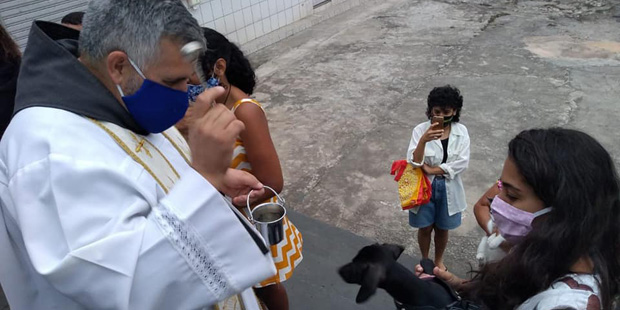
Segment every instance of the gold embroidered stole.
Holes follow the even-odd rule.
[[[153,177],[166,193],[170,191],[174,185],[181,177],[174,167],[162,153],[147,139],[115,124],[91,119],[91,121],[101,128],[117,142],[117,143],[129,156],[146,169],[149,174]],[[170,131],[175,127],[167,130]]]

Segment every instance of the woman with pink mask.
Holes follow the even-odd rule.
[[[465,281],[448,272],[435,267],[434,274],[462,293],[465,298],[475,301],[488,309],[548,310],[553,309],[612,309],[613,297],[618,294],[620,279],[620,193],[618,176],[613,162],[608,152],[594,139],[585,133],[569,129],[554,128],[523,131],[509,143],[509,152],[498,184],[499,194],[492,199],[491,210],[495,225],[511,247],[507,255],[499,261],[486,264],[470,281]],[[421,273],[421,268],[416,266],[417,273]]]

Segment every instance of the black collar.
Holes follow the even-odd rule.
[[[95,119],[110,122],[139,134],[145,135],[149,133],[138,125],[129,113],[118,101],[110,91],[78,60],[79,54],[78,43],[79,31],[54,23],[42,21],[35,21],[32,26],[27,46],[22,60],[21,71],[19,75],[15,108],[15,113],[27,108],[36,106],[57,108]]]

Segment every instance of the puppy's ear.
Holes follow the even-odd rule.
[[[356,303],[360,303],[365,302],[369,298],[375,293],[378,286],[385,274],[385,269],[381,266],[374,264],[369,264],[365,270],[362,276],[361,286],[356,299]]]
[[[365,267],[365,264],[355,263],[351,262],[339,268],[338,272],[341,277],[345,282],[353,284],[361,284],[363,271]]]
[[[395,260],[397,260],[400,256],[404,250],[404,247],[400,245],[392,244],[384,244],[382,245],[392,253]]]

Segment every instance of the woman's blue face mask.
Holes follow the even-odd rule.
[[[147,79],[143,73],[131,59],[128,59],[131,65],[144,80],[140,88],[133,95],[125,96],[120,85],[116,85],[118,90],[127,109],[136,122],[143,128],[150,133],[159,133],[173,126],[184,117],[189,105],[187,92],[177,90],[160,84],[151,80]]]
[[[206,86],[204,85],[191,85],[193,84],[188,85],[188,98],[190,102],[195,102],[197,97],[205,90],[220,85],[220,80],[216,77],[213,75],[206,81]]]

